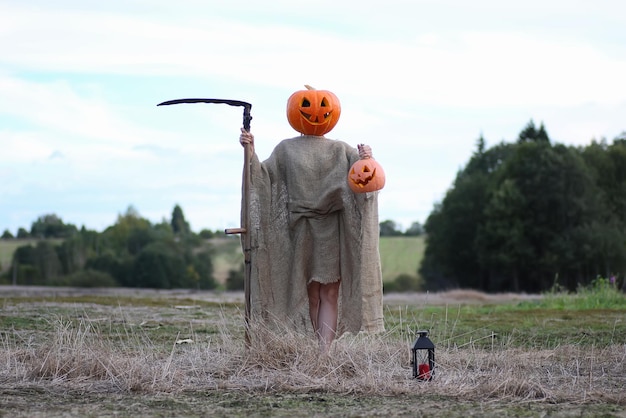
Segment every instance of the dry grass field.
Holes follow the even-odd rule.
[[[304,416],[318,417],[387,416],[461,417],[474,416],[564,416],[626,416],[626,310],[622,308],[578,310],[541,308],[535,295],[486,295],[473,291],[385,296],[387,332],[376,335],[346,335],[337,341],[330,356],[321,358],[311,337],[278,327],[253,324],[249,348],[244,343],[242,294],[231,293],[113,289],[28,288],[7,286],[0,289],[0,417],[46,417],[87,416],[97,417]],[[417,329],[429,329],[436,347],[437,365],[432,382],[412,380],[409,349]]]

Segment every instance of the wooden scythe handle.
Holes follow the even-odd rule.
[[[244,149],[243,183],[242,198],[242,226],[245,231],[243,232],[244,272],[245,315],[246,333],[246,341],[249,345],[249,325],[251,314],[251,293],[250,289],[251,283],[251,248],[250,210],[250,167],[252,155],[251,144],[245,144]]]
[[[251,316],[251,293],[250,289],[251,283],[251,245],[250,222],[250,186],[251,182],[250,177],[250,167],[252,155],[252,149],[250,144],[244,144],[244,158],[242,186],[242,200],[241,227],[228,229],[224,230],[226,234],[241,234],[243,242],[244,268],[244,286],[245,308],[245,332],[246,346],[250,345],[249,325]]]

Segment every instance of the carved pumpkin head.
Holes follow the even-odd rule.
[[[361,193],[377,191],[383,188],[385,184],[385,174],[381,165],[372,158],[367,158],[359,160],[353,164],[349,171],[348,178],[348,184],[351,190],[356,193]]]
[[[325,90],[318,90],[306,85],[307,90],[300,90],[292,94],[288,100],[287,107],[287,117],[290,124],[295,130],[303,134],[308,135],[321,136],[331,131],[337,123],[341,112],[341,108],[339,100],[332,92]]]

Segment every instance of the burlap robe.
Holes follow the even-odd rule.
[[[309,278],[302,267],[310,257],[316,257],[307,244],[312,234],[324,237],[340,235],[338,239],[330,240],[331,250],[340,256],[340,273],[341,277],[339,311],[338,335],[348,332],[376,332],[384,330],[382,304],[382,281],[378,243],[379,235],[377,193],[354,194],[347,185],[347,174],[352,164],[359,159],[358,150],[343,142],[315,136],[301,136],[280,142],[267,160],[261,163],[255,153],[251,163],[250,229],[251,239],[251,319],[288,323],[300,330],[311,331],[306,285]],[[314,228],[302,228],[306,218],[317,220]],[[338,220],[325,223],[324,219],[333,217]],[[321,282],[334,280],[321,278]]]

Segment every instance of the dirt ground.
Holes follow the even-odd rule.
[[[0,417],[29,417],[36,418],[59,417],[259,417],[446,417],[454,418],[481,417],[626,417],[626,412],[619,406],[596,404],[548,404],[532,401],[522,402],[500,401],[463,401],[453,397],[440,396],[406,395],[389,397],[318,393],[304,394],[273,394],[254,392],[215,390],[202,390],[180,394],[126,394],[99,392],[93,388],[85,390],[68,390],[61,388],[18,387],[9,389],[3,388],[0,403]]]

